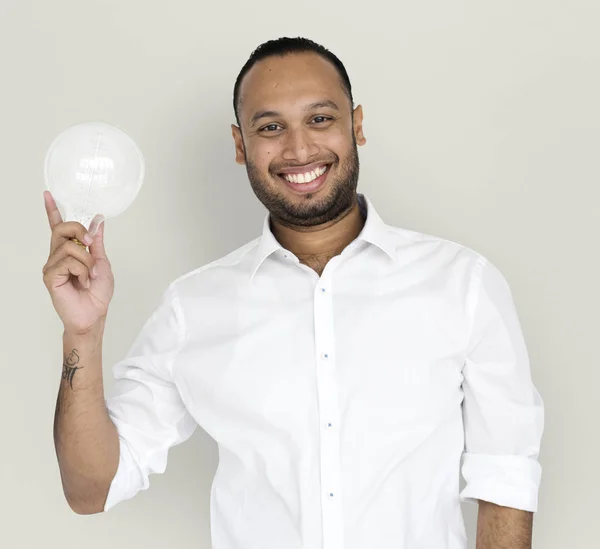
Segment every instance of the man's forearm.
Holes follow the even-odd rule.
[[[479,506],[477,524],[476,549],[531,549],[532,542],[533,513],[508,507],[503,507],[487,501],[479,500]]]
[[[63,366],[59,392],[56,404],[54,427],[54,439],[64,493],[70,506],[77,512],[84,514],[100,512],[113,477],[117,469],[119,457],[119,441],[116,429],[107,412],[104,397],[102,374],[102,331],[84,336],[63,334]]]

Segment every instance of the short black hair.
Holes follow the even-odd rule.
[[[242,68],[235,82],[233,96],[233,106],[237,124],[240,125],[238,113],[239,100],[241,84],[244,77],[257,62],[263,59],[273,56],[284,56],[293,53],[313,52],[324,58],[333,64],[337,70],[339,74],[343,88],[350,101],[352,107],[353,101],[351,84],[345,68],[343,64],[336,55],[323,46],[309,39],[301,37],[292,38],[286,37],[280,38],[268,41],[262,44],[255,49],[248,60]]]

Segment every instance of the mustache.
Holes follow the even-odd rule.
[[[297,168],[305,166],[312,164],[325,164],[330,165],[335,163],[340,159],[336,156],[335,158],[321,159],[312,159],[304,163],[284,163],[275,165],[270,167],[269,171],[274,174],[278,174],[283,170],[290,168]]]

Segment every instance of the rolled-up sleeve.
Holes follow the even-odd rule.
[[[163,294],[160,303],[142,328],[126,357],[113,366],[115,383],[109,395],[105,400],[109,415],[119,432],[120,456],[118,468],[110,487],[104,508],[105,512],[121,501],[132,498],[140,491],[149,488],[149,474],[162,473],[166,470],[168,449],[190,438],[198,424],[189,414],[172,379],[172,368],[185,341],[185,325],[175,289],[172,283]]]
[[[469,346],[463,370],[463,415],[465,435],[465,450],[463,454],[462,472],[466,485],[460,496],[460,501],[474,503],[479,499],[500,505],[533,512],[537,511],[538,495],[542,469],[538,459],[544,424],[544,407],[542,399],[532,381],[528,353],[509,286],[499,270],[485,258],[479,258],[471,286],[470,313],[471,324]]]

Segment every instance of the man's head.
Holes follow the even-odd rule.
[[[359,167],[357,145],[363,145],[366,141],[362,132],[362,107],[353,108],[351,85],[344,67],[337,57],[320,45],[303,38],[282,38],[259,45],[241,71],[234,86],[234,108],[238,126],[231,125],[236,148],[236,162],[245,165],[253,189],[258,198],[278,221],[291,226],[315,226],[334,220],[351,208],[355,204]],[[322,171],[324,166],[327,170],[315,183],[323,183],[310,193],[293,181],[312,178]]]

